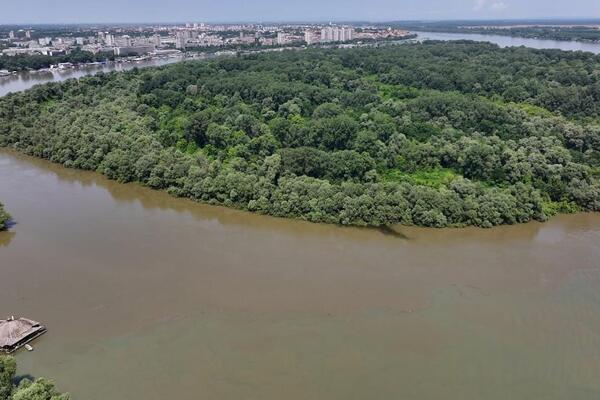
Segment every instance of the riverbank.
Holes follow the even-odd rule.
[[[45,73],[53,71],[62,71],[89,67],[118,65],[130,63],[151,62],[155,62],[167,59],[188,59],[207,58],[211,56],[246,54],[308,48],[349,48],[367,46],[376,46],[414,39],[418,36],[415,34],[410,34],[405,36],[379,40],[355,40],[343,43],[335,44],[320,44],[308,46],[303,43],[299,43],[287,45],[267,46],[218,46],[206,48],[199,48],[181,51],[179,50],[164,50],[157,54],[151,53],[138,56],[126,56],[112,57],[115,59],[97,60],[86,62],[64,62],[50,63],[42,67],[36,68],[30,68],[24,67],[18,70],[2,69],[2,64],[0,61],[0,79],[9,77],[23,72],[32,73]]]
[[[398,234],[281,219],[196,203],[133,184],[121,184],[91,172],[65,168],[40,159],[0,149],[0,197],[19,219],[18,233],[0,232],[0,270],[0,305],[20,315],[42,316],[51,333],[37,344],[34,352],[18,352],[19,374],[53,377],[59,390],[71,392],[73,398],[96,400],[111,398],[196,400],[199,386],[207,399],[245,398],[304,400],[318,394],[329,399],[415,397],[501,400],[506,398],[564,400],[565,395],[583,391],[582,400],[599,393],[600,312],[598,298],[600,291],[600,213],[559,216],[546,223],[534,223],[483,230],[474,228],[445,230],[397,227]]]
[[[7,130],[0,143],[68,166],[98,171],[121,182],[135,181],[182,197],[276,216],[347,225],[385,226],[397,223],[433,227],[490,226],[545,220],[557,212],[594,211],[600,209],[596,187],[594,129],[578,119],[595,114],[595,104],[572,104],[573,95],[560,102],[548,102],[547,93],[557,90],[544,76],[517,76],[502,87],[493,77],[506,71],[503,65],[489,60],[522,59],[523,53],[482,44],[428,42],[424,44],[352,50],[314,49],[307,54],[293,51],[234,60],[224,59],[206,63],[187,63],[159,69],[108,75],[55,86],[50,94],[40,89],[4,98],[2,109],[13,110],[2,115]],[[364,90],[352,90],[350,84],[334,88],[309,79],[310,69],[296,67],[308,58],[330,71],[342,71]],[[424,80],[402,75],[397,78],[378,72],[383,65],[393,71],[399,59],[412,59],[406,70],[427,70],[432,79]],[[487,84],[466,86],[438,73],[441,64],[450,75],[469,76],[484,67],[490,71]],[[531,154],[566,154],[559,168],[550,179],[545,172],[555,162],[546,156],[524,158],[518,153],[524,149]],[[531,51],[530,64],[552,76],[561,68]],[[589,132],[582,140],[587,159],[576,158],[580,143],[554,133],[572,130]],[[485,65],[466,57],[460,67],[439,54],[467,53],[484,61]],[[70,104],[72,91],[79,96],[82,87],[87,87],[84,102],[95,106],[73,109]],[[522,79],[535,79],[543,89],[532,92],[515,91]],[[93,141],[63,122],[77,118],[83,131],[94,125]],[[546,113],[529,114],[512,101],[521,95],[520,102],[536,105]],[[125,121],[136,129],[122,128],[118,137],[110,132]],[[520,158],[528,178],[514,174]],[[575,88],[585,98],[590,86],[581,85]],[[23,101],[31,105],[26,114],[18,111]],[[541,123],[556,126],[548,132],[538,127]],[[357,120],[357,116],[365,114],[369,124]],[[558,111],[572,119],[552,117]],[[593,63],[591,54],[577,56]],[[461,94],[451,92],[448,85],[455,85]],[[481,115],[493,120],[481,125]],[[504,101],[488,99],[494,96],[505,96]],[[457,138],[463,144],[458,148],[452,147]],[[544,142],[530,141],[542,134]],[[494,88],[490,93],[482,92],[481,87]],[[174,91],[170,82],[177,82],[179,89]],[[466,118],[455,118],[459,109]],[[110,143],[108,154],[101,143]],[[261,72],[245,73],[249,67]],[[445,92],[433,90],[443,84]],[[567,57],[566,64],[578,61]],[[333,99],[345,99],[337,105]]]
[[[455,40],[467,40],[492,43],[504,48],[507,47],[519,47],[521,46],[540,50],[547,49],[556,49],[566,51],[579,51],[600,54],[600,43],[594,43],[575,41],[569,41],[534,39],[500,35],[469,33],[449,33],[425,31],[417,31],[419,41],[430,40],[452,41]]]
[[[63,70],[56,70],[43,72],[12,74],[0,79],[0,96],[15,92],[26,90],[37,84],[59,81],[91,75],[100,72],[122,71],[137,68],[143,68],[168,64],[187,60],[183,57],[174,58],[140,61],[102,65],[88,65],[83,67]],[[568,42],[515,38],[497,35],[459,34],[428,32],[419,32],[414,40],[422,41],[431,40],[451,41],[456,40],[469,40],[494,43],[502,47],[523,46],[538,49],[558,49],[566,51],[582,51],[600,54],[600,44],[595,44],[575,42]]]
[[[420,32],[455,33],[456,34],[476,34],[506,36],[527,39],[573,42],[600,44],[600,30],[595,27],[587,29],[575,29],[556,27],[535,26],[529,27],[502,27],[504,28],[484,26],[480,27],[448,28],[431,29],[431,27],[416,28],[412,28],[413,31]]]
[[[95,74],[99,72],[125,71],[137,68],[155,67],[190,60],[207,60],[217,57],[227,57],[250,54],[275,52],[287,50],[303,50],[317,47],[297,46],[295,47],[271,47],[258,50],[248,50],[238,51],[215,48],[213,52],[190,52],[177,55],[148,58],[133,57],[127,62],[112,62],[85,64],[68,68],[45,69],[28,72],[14,73],[7,73],[0,81],[0,97],[10,93],[20,92],[29,89],[35,85],[50,82],[58,82],[70,79],[75,79]],[[319,47],[328,48],[335,48],[372,47],[380,45],[398,44],[397,39],[388,41],[366,42],[362,43],[334,44]],[[400,41],[405,42],[415,39],[415,36],[411,35]]]

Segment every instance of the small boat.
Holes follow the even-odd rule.
[[[27,344],[24,345],[24,346],[27,351],[33,351],[34,349],[31,345]]]

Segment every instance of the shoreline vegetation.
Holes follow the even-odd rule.
[[[472,34],[497,35],[530,39],[565,41],[575,41],[587,43],[600,43],[600,29],[590,26],[582,26],[572,25],[568,26],[539,24],[512,26],[510,25],[490,25],[479,23],[472,25],[476,22],[471,23],[458,24],[438,23],[430,23],[411,25],[402,25],[402,27],[416,31],[420,31],[446,33],[455,33]]]
[[[545,220],[555,214],[600,210],[600,58],[591,54],[519,48],[502,49],[495,45],[462,41],[413,43],[379,48],[321,49],[256,54],[90,76],[76,80],[47,84],[0,98],[0,145],[74,168],[94,170],[120,182],[137,182],[178,196],[274,216],[356,226],[416,225],[433,227],[490,226]]]
[[[71,400],[70,394],[62,394],[57,391],[53,382],[45,378],[38,378],[33,380],[26,378],[19,380],[18,384],[15,384],[17,378],[16,374],[17,366],[14,357],[0,355],[0,400],[40,400],[44,399],[55,400]]]
[[[0,231],[3,231],[8,229],[8,224],[11,219],[11,216],[4,209],[4,207],[2,203],[0,203]]]
[[[265,52],[292,49],[307,48],[303,43],[292,43],[283,45],[263,46],[258,44],[254,45],[239,45],[196,47],[191,47],[178,53],[165,53],[157,55],[147,54],[124,56],[116,56],[110,53],[93,53],[77,49],[66,55],[51,56],[47,55],[18,55],[12,56],[0,55],[0,70],[8,71],[8,76],[21,72],[34,72],[47,70],[62,63],[69,63],[76,67],[81,67],[112,63],[123,63],[140,60],[157,60],[174,57],[198,57],[221,53],[252,52]],[[313,48],[319,48],[352,46],[356,47],[384,45],[398,41],[415,39],[417,34],[410,34],[397,38],[365,40],[355,40],[339,44],[312,45]]]
[[[70,63],[80,65],[87,65],[99,62],[115,61],[118,58],[109,53],[98,53],[94,54],[86,51],[76,50],[67,55],[21,55],[7,56],[9,55],[0,55],[0,70],[6,70],[12,72],[18,72],[30,70],[34,71],[47,68],[62,63]]]

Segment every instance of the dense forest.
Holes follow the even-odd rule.
[[[69,394],[60,394],[56,389],[52,381],[43,378],[39,378],[32,381],[28,379],[23,379],[15,386],[16,372],[16,363],[13,357],[7,356],[0,356],[0,400],[70,400]]]
[[[4,207],[2,203],[0,203],[0,231],[2,231],[8,229],[8,223],[11,218],[11,217],[4,209]]]
[[[399,223],[438,227],[473,225],[485,227],[537,220],[541,221],[559,212],[600,211],[600,58],[591,54],[519,48],[502,49],[492,44],[465,42],[428,42],[375,48],[302,50],[180,63],[163,67],[104,74],[42,86],[0,98],[0,144],[71,167],[97,171],[121,182],[133,181],[180,196],[266,214],[329,223],[377,226]]]
[[[75,50],[66,55],[57,55],[53,56],[47,55],[16,55],[14,56],[0,55],[0,69],[12,71],[20,71],[30,69],[35,69],[47,68],[55,64],[69,62],[74,64],[96,62],[116,59],[113,53],[98,53],[94,54],[90,52],[79,50]]]

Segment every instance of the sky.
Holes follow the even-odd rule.
[[[233,22],[246,21],[250,22],[305,21],[385,21],[398,20],[483,19],[543,18],[561,17],[574,18],[600,18],[600,0],[296,0],[292,1],[284,0],[29,0],[25,2],[13,0],[0,0],[0,24],[33,23],[145,22]]]

